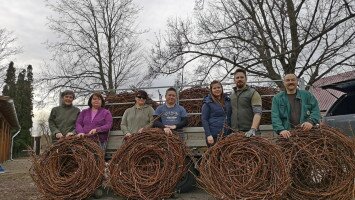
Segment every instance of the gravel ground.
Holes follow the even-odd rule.
[[[7,161],[1,165],[5,168],[6,173],[0,174],[0,200],[14,200],[12,199],[21,200],[27,200],[44,199],[44,197],[38,192],[36,187],[29,174],[29,170],[31,165],[31,161],[27,158],[22,158],[11,161]],[[175,195],[175,197],[170,199],[177,200],[210,200],[215,199],[201,189],[197,188],[193,191],[188,193],[180,194]],[[104,191],[104,196],[99,199],[104,200],[113,200],[118,199],[122,200],[126,198],[116,196],[110,191]],[[93,198],[89,198],[89,200],[95,199]]]

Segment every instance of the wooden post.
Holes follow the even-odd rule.
[[[10,146],[11,130],[10,132],[11,127],[9,123],[6,122],[5,124],[6,124],[5,144],[6,151],[5,160],[11,159],[10,158]]]
[[[40,154],[40,141],[41,137],[40,136],[38,137],[34,137],[35,146],[34,144],[35,148],[35,152],[37,156],[38,155]]]
[[[5,130],[4,121],[4,120],[1,116],[0,121],[0,163],[2,163],[5,159],[5,148],[4,135],[6,134]]]

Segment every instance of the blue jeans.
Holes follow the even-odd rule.
[[[99,141],[99,145],[102,150],[105,151],[107,147],[107,141],[103,142]]]

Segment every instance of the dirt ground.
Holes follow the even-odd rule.
[[[12,161],[7,161],[4,163],[2,165],[6,172],[0,175],[0,200],[27,200],[44,199],[43,195],[38,192],[36,186],[30,177],[29,170],[31,166],[31,161],[27,158],[22,158],[20,159],[16,159]],[[190,193],[178,194],[172,199],[181,200],[210,200],[215,199],[201,189],[197,188]],[[116,196],[109,190],[104,192],[104,196],[99,199],[102,200],[113,200],[118,199],[122,200],[126,198]],[[95,199],[93,198],[89,198],[89,200]]]
[[[7,161],[1,165],[5,169],[5,173],[0,174],[0,199],[3,200],[8,199],[27,200],[31,200],[40,199],[43,197],[37,191],[37,189],[29,174],[29,169],[32,163],[26,158],[18,159],[11,161]]]

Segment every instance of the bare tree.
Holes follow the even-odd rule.
[[[44,137],[44,141],[45,140],[47,144],[51,144],[52,142],[51,135],[48,123],[49,114],[44,112],[39,112],[37,118],[35,122],[37,124],[36,129],[35,131],[38,136]]]
[[[140,45],[138,41],[138,37],[142,32],[138,32],[135,22],[139,9],[133,2],[133,0],[63,0],[61,1],[48,1],[48,6],[55,12],[54,16],[49,18],[49,28],[58,36],[57,41],[49,42],[49,47],[53,52],[53,59],[57,66],[48,66],[48,70],[44,73],[41,81],[47,83],[46,86],[50,85],[50,92],[57,92],[65,87],[74,89],[77,92],[84,94],[94,90],[103,90],[110,91],[115,89],[124,84],[133,84],[137,79],[142,70],[138,69],[142,63]]]
[[[9,31],[4,28],[0,28],[0,88],[4,87],[3,86],[3,81],[6,73],[5,72],[6,66],[7,68],[8,63],[5,64],[7,65],[2,66],[3,62],[5,59],[22,52],[22,51],[21,47],[16,46],[15,41],[16,43],[16,39],[14,36],[13,32]]]
[[[327,74],[341,68],[345,70],[355,69],[355,25],[354,0],[208,0],[202,0],[204,7],[196,10],[194,19],[186,20],[169,20],[167,34],[159,37],[152,51],[150,66],[150,75],[175,73],[183,69],[193,70],[196,75],[194,79],[200,82],[213,78],[225,79],[236,67],[243,68],[259,77],[275,80],[281,79],[284,73],[294,73],[299,77],[305,77],[309,86]]]

